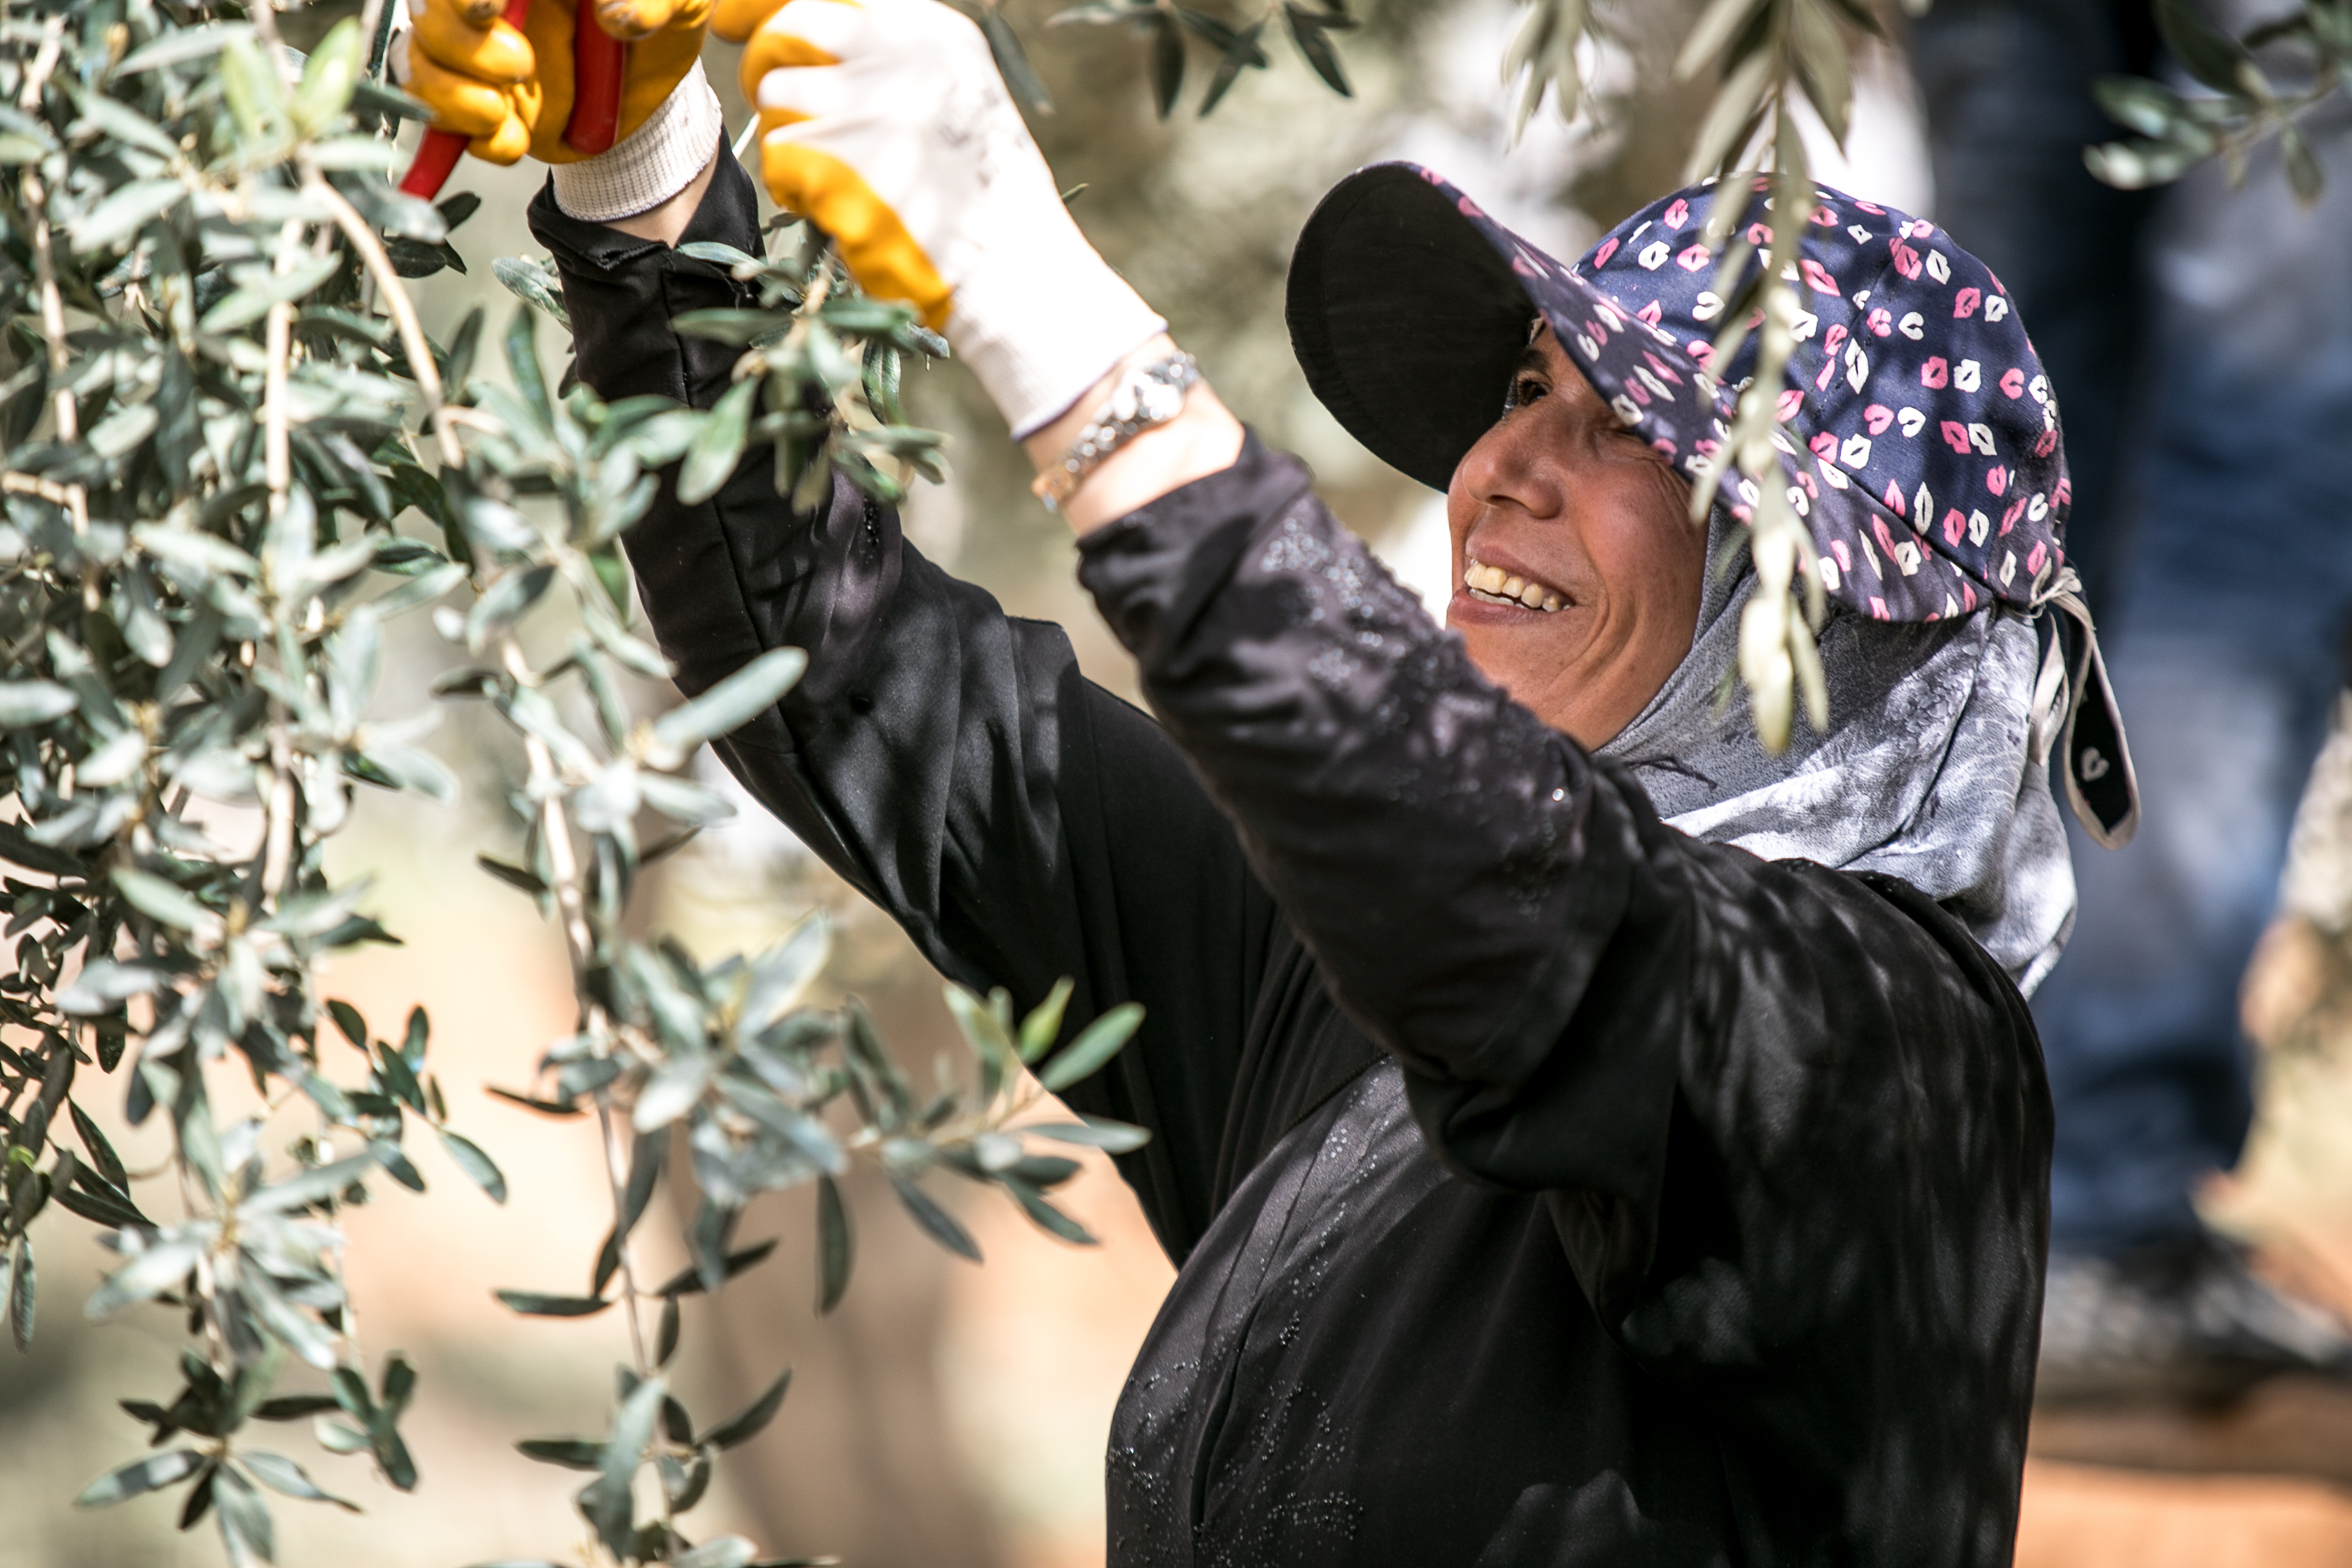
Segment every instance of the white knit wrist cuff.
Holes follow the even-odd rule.
[[[609,222],[647,212],[688,187],[711,160],[724,132],[719,103],[698,62],[641,127],[604,154],[551,167],[553,189],[558,206],[568,216],[583,221]]]
[[[945,332],[956,356],[971,367],[1008,424],[1014,440],[1024,439],[1065,413],[1126,355],[1166,329],[1167,322],[1087,247],[1081,266],[1003,268],[960,286]]]

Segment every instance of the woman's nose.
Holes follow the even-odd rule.
[[[1556,439],[1548,441],[1536,409],[1500,421],[1465,454],[1455,477],[1455,486],[1479,509],[1508,504],[1536,518],[1552,518],[1563,509],[1565,465]]]

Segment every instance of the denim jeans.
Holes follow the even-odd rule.
[[[2008,284],[2052,377],[2077,491],[2067,545],[2101,620],[2103,647],[2127,725],[2144,804],[2138,837],[2118,853],[2074,838],[2081,909],[2070,949],[2034,999],[2058,1114],[2053,1187],[2053,1245],[2074,1252],[2106,1252],[2194,1229],[2194,1186],[2240,1156],[2252,1106],[2236,997],[2244,964],[2273,910],[2291,820],[2344,673],[2343,636],[2352,600],[2352,117],[2339,111],[2314,128],[2329,188],[2313,211],[2294,205],[2273,153],[2258,153],[2238,192],[2212,166],[2145,196],[2101,188],[2083,171],[2083,143],[2118,136],[2086,97],[2089,75],[2146,66],[2124,24],[2145,0],[1937,0],[1914,46],[1939,193],[1935,217]]]

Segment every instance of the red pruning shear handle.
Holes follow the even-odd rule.
[[[564,143],[583,154],[593,155],[610,150],[616,135],[628,45],[606,33],[595,18],[595,0],[579,0],[575,16],[573,109],[564,133]],[[436,196],[467,146],[468,138],[457,132],[428,129],[399,188],[405,194],[428,200]],[[520,32],[524,26],[532,0],[508,0],[503,19]]]

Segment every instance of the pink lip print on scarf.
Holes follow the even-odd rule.
[[[1931,224],[1826,189],[1802,210],[1801,244],[1790,247],[1808,337],[1787,384],[1774,389],[1785,478],[1812,530],[1824,578],[1837,566],[1831,542],[1843,539],[1869,592],[1841,570],[1831,593],[1852,607],[1913,622],[1960,613],[1988,598],[2025,608],[2033,591],[2020,570],[2002,579],[1999,563],[2011,548],[2018,569],[2036,542],[2051,545],[2065,517],[2055,492],[2063,472],[2053,407],[2037,393],[2042,368],[2011,308],[1981,264]],[[1767,247],[1800,221],[1749,196],[1746,181],[1682,192],[1625,219],[1561,282],[1576,298],[1548,299],[1551,273],[1526,286],[1556,320],[1586,321],[1604,309],[1612,312],[1566,344],[1623,412],[1642,411],[1644,441],[1666,438],[1691,459],[1721,460],[1722,431],[1683,426],[1685,395],[1659,366],[1619,342],[1619,332],[1651,333],[1658,357],[1688,383],[1695,370],[1706,372],[1702,402],[1724,420],[1738,389],[1712,378],[1742,374],[1713,353],[1712,337],[1728,320],[1712,273],[1721,257],[1701,232],[1717,195],[1739,201],[1743,210],[1728,231]],[[1507,237],[1488,236],[1507,266],[1512,249]],[[1726,497],[1734,514],[1753,517],[1754,504]]]

